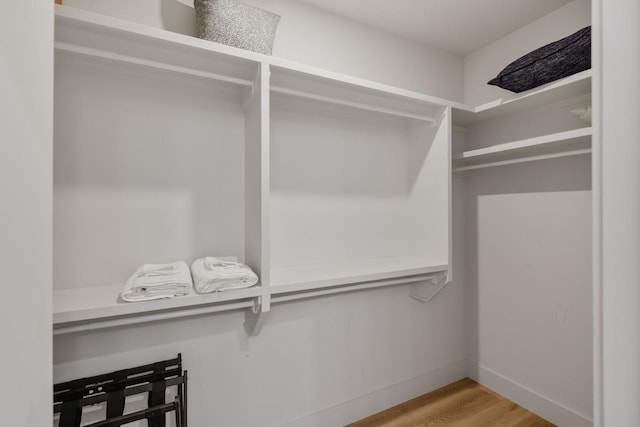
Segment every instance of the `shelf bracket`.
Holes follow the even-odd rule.
[[[254,94],[257,87],[259,86],[261,77],[261,67],[262,66],[258,65],[255,71],[250,89],[250,94],[252,95]]]
[[[434,128],[438,128],[445,118],[447,114],[447,109],[449,112],[449,114],[451,114],[450,109],[444,108],[439,114],[435,114],[434,117],[433,121],[431,123],[431,127]]]
[[[258,65],[254,74],[250,84],[247,89],[243,97],[242,104],[244,109],[246,110],[251,102],[253,101],[256,90],[259,87],[261,75],[261,69]]]
[[[252,307],[245,310],[245,317],[244,326],[245,330],[249,336],[257,336],[260,332],[268,312],[270,311],[270,295],[265,296],[261,296],[254,298]]]
[[[410,296],[415,299],[424,302],[428,302],[431,300],[449,283],[447,271],[443,271],[434,274],[429,278],[419,283],[412,285],[410,291]]]

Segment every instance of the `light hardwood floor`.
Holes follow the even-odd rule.
[[[346,427],[410,427],[445,426],[468,427],[495,426],[508,427],[545,427],[554,425],[500,395],[470,379],[466,378],[429,393],[416,398],[351,424]]]

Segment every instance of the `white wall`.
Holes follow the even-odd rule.
[[[476,258],[469,262],[469,277],[470,299],[476,307],[468,325],[476,343],[470,350],[472,360],[478,363],[474,378],[554,423],[563,426],[590,426],[592,408],[591,343],[591,192],[582,190],[576,181],[587,180],[583,171],[588,168],[588,158],[575,158],[574,164],[520,165],[520,170],[485,171],[476,173],[470,186],[466,209],[474,224],[467,224],[468,229],[477,233],[468,241]],[[542,183],[541,174],[552,175],[555,181],[539,185],[527,185],[525,181]],[[559,168],[573,167],[575,176],[562,178]]]
[[[266,324],[259,336],[247,338],[242,328],[242,313],[235,312],[152,324],[55,337],[55,379],[64,380],[172,357],[181,351],[190,376],[189,389],[190,426],[220,425],[229,427],[292,425],[343,425],[460,377],[466,365],[460,363],[464,358],[463,287],[449,286],[429,305],[409,298],[407,285],[402,287],[347,294],[274,306]],[[326,423],[327,416],[336,422]],[[316,412],[327,410],[320,417]],[[359,404],[349,407],[352,400]]]
[[[0,21],[0,112],[3,121],[0,127],[0,193],[2,197],[0,212],[0,263],[2,270],[0,309],[0,341],[2,345],[3,384],[0,394],[1,425],[20,427],[46,426],[51,424],[51,221],[52,102],[53,76],[52,49],[52,2],[26,1],[4,3]]]
[[[595,119],[601,130],[596,136],[598,157],[594,163],[597,219],[595,231],[602,249],[596,252],[595,310],[596,314],[596,377],[603,388],[596,396],[596,425],[610,427],[640,425],[640,341],[637,336],[640,323],[640,229],[640,194],[637,187],[640,182],[640,145],[640,125],[637,119],[640,114],[640,29],[639,25],[640,5],[636,0],[615,2],[595,1],[594,6],[594,22],[596,38],[596,52],[602,53],[602,61],[595,64],[594,90],[601,103],[596,106]]]
[[[464,57],[464,103],[472,105],[477,105],[500,98],[512,93],[495,86],[486,85],[488,81],[497,75],[503,68],[516,59],[525,54],[544,45],[565,37],[581,28],[590,25],[591,12],[589,0],[576,0],[522,28]]]
[[[72,55],[59,55],[55,62],[55,77],[54,223],[55,262],[53,273],[54,288],[74,288],[119,283],[144,263],[171,262],[181,259],[191,260],[211,254],[243,256],[244,247],[244,120],[240,97],[235,88],[220,87],[208,81],[185,79],[176,74],[164,75],[103,61],[95,63]]]
[[[281,15],[273,51],[276,56],[314,66],[444,98],[459,101],[463,100],[463,62],[461,57],[419,44],[378,30],[351,20],[339,17],[306,4],[291,0],[245,0],[249,3]],[[100,0],[65,0],[63,4],[82,8],[144,24],[158,27],[185,34],[195,35],[195,18],[191,0],[111,0],[107,2]]]

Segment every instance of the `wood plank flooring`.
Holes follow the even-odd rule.
[[[440,426],[473,427],[491,426],[512,427],[553,427],[554,425],[500,395],[470,379],[466,378],[461,380],[351,424],[346,427],[417,427]]]

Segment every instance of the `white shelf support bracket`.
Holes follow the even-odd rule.
[[[256,89],[259,85],[261,76],[261,64],[260,64],[256,67],[255,74],[254,72],[252,83],[250,89],[250,94],[252,95],[254,94]]]
[[[443,120],[444,120],[447,113],[447,108],[441,109],[441,112],[438,114],[434,114],[434,118],[432,122],[431,123],[431,128],[435,128],[439,127]],[[449,114],[451,114],[450,111]]]
[[[245,330],[249,336],[258,336],[266,318],[267,314],[270,310],[270,295],[260,296],[253,299],[253,306],[245,310],[245,317],[244,326]]]
[[[437,128],[442,120],[441,116],[439,119],[437,116],[431,121],[431,128]]]
[[[243,96],[242,103],[244,109],[246,110],[249,105],[256,98],[254,98],[256,90],[259,87],[261,75],[261,67],[257,66],[251,82]]]
[[[449,283],[448,278],[448,274],[447,270],[442,272],[434,273],[431,277],[419,283],[412,285],[410,291],[410,296],[415,299],[424,302],[428,302],[431,300]]]

